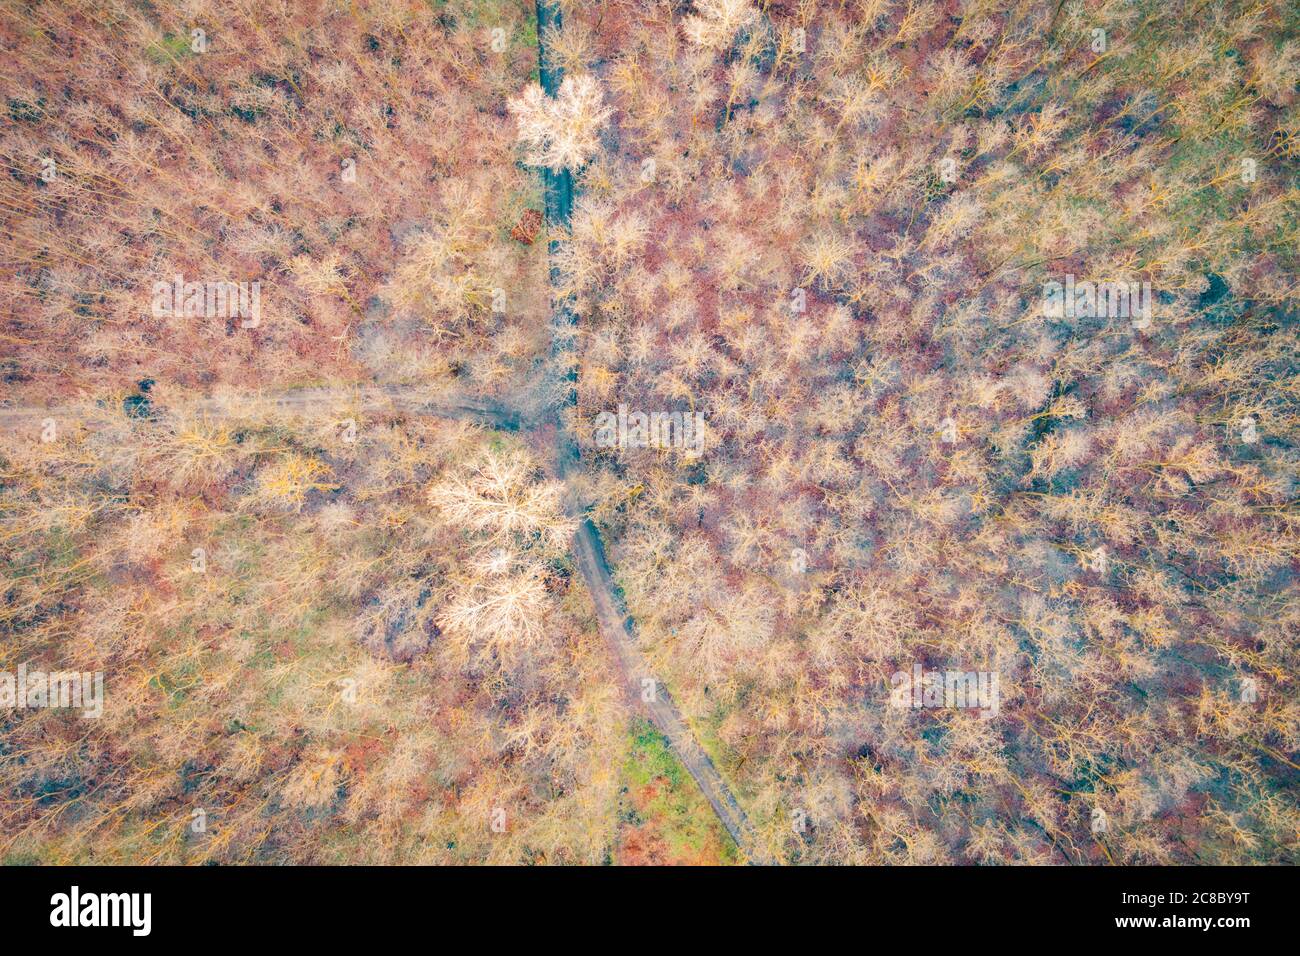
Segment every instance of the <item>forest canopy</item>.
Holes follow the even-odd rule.
[[[103,675],[102,716],[0,698],[0,862],[475,863],[1233,864],[1295,862],[1300,771],[1297,306],[1300,301],[1300,9],[1286,0],[561,0],[540,33],[535,3],[521,1],[8,2],[0,6],[0,373],[0,675],[62,671]],[[572,216],[556,216],[558,182],[572,185]]]

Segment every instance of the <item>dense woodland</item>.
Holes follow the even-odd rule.
[[[642,652],[731,787],[767,853],[784,863],[1294,863],[1300,814],[1297,304],[1300,300],[1300,10],[1287,1],[738,0],[563,2],[564,24],[542,38],[566,77],[555,99],[539,89],[536,15],[531,2],[96,2],[0,2],[0,592],[0,672],[27,662],[106,674],[102,719],[55,709],[0,710],[0,862],[714,863],[743,861],[660,736],[642,720],[600,632],[569,544],[581,512],[600,528]],[[998,673],[999,713],[891,707],[890,676],[914,668]],[[261,282],[261,321],[153,314],[152,288],[179,275],[192,282]],[[597,417],[618,407],[704,415],[704,449],[614,447],[594,440]],[[1152,319],[1043,314],[1044,284],[1067,278],[1150,283]],[[522,406],[527,427],[505,430],[362,400],[377,385]],[[544,168],[572,172],[577,196],[570,229],[537,227]],[[553,468],[554,419],[577,438],[582,463],[565,484]],[[577,317],[574,348],[553,349],[556,301]],[[267,397],[297,390],[314,397],[290,408]]]

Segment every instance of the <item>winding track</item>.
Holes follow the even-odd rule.
[[[431,396],[427,388],[405,385],[361,386],[348,389],[337,387],[316,387],[276,393],[244,395],[239,398],[240,412],[246,412],[249,405],[258,405],[286,413],[308,414],[314,411],[340,410],[346,408],[368,411],[402,411],[448,418],[477,420],[489,426],[512,431],[522,430],[527,424],[524,414],[508,404],[464,395],[445,395]],[[116,415],[116,409],[89,403],[82,406],[69,405],[53,407],[31,406],[0,406],[0,426],[16,430],[35,426],[47,419],[58,421],[68,419],[85,420],[101,409],[105,416]],[[186,407],[185,413],[200,419],[217,420],[236,416],[230,400],[206,397]]]
[[[569,504],[579,522],[572,551],[592,599],[599,627],[629,687],[641,688],[643,678],[654,683],[636,696],[647,716],[666,737],[740,850],[751,864],[774,862],[763,850],[739,803],[703,748],[699,744],[664,686],[651,676],[636,646],[631,621],[615,589],[599,534],[579,503]],[[556,393],[563,396],[562,406],[576,405],[577,363],[563,361],[565,352],[573,349],[577,317],[570,301],[553,293],[563,279],[558,261],[559,234],[570,227],[575,185],[570,169],[543,169],[545,220],[548,231],[549,276],[552,287],[552,356],[564,373]],[[555,97],[563,81],[563,69],[551,59],[547,35],[564,24],[559,0],[536,0],[540,85],[547,96]],[[555,457],[557,475],[563,482],[579,464],[579,452],[573,436],[564,428],[562,418],[556,422]]]
[[[772,859],[763,852],[745,814],[708,755],[698,743],[667,691],[652,675],[635,645],[630,619],[623,610],[617,596],[598,532],[590,520],[583,518],[574,537],[574,557],[592,598],[599,627],[626,681],[641,692],[645,678],[654,682],[646,693],[637,697],[643,713],[669,741],[675,753],[694,779],[720,821],[750,863],[771,863]]]

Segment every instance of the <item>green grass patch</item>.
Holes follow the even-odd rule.
[[[639,718],[631,725],[629,754],[623,768],[624,798],[620,815],[626,827],[640,832],[634,840],[625,831],[623,843],[625,849],[634,843],[645,853],[650,846],[663,858],[647,857],[643,862],[735,864],[738,858],[735,846],[685,768],[673,752],[667,739],[645,720]]]
[[[144,51],[144,56],[150,61],[158,65],[176,62],[184,58],[192,55],[191,38],[187,36],[172,34],[164,34],[163,38],[147,46]]]

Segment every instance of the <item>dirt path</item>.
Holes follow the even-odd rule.
[[[294,415],[337,413],[352,409],[368,412],[403,412],[447,418],[476,420],[491,427],[512,431],[524,429],[533,424],[518,409],[524,404],[458,395],[434,394],[424,387],[409,385],[347,387],[327,386],[272,393],[232,395],[228,398],[206,398],[166,411],[216,421],[252,417],[260,410]],[[0,406],[0,427],[7,429],[39,428],[47,418],[59,422],[89,421],[116,416],[121,412],[118,407],[89,402],[81,405],[43,406]]]
[[[585,514],[585,504],[570,501],[570,510],[581,520],[574,541],[575,559],[594,603],[599,629],[616,660],[632,699],[666,738],[749,863],[769,863],[775,861],[763,851],[746,817],[723,778],[696,739],[662,683],[650,672],[637,648],[632,623],[615,588],[598,531]],[[557,234],[570,228],[574,194],[573,173],[568,169],[542,171],[551,283],[553,290],[561,283]],[[565,352],[574,348],[577,317],[570,301],[554,295],[552,305],[552,356],[565,371],[563,381],[554,383],[553,393],[563,396],[563,404],[576,405],[577,365],[563,362]],[[536,0],[540,84],[546,96],[555,96],[563,81],[563,70],[554,60],[547,45],[549,30],[563,27],[562,7],[558,0]],[[579,465],[579,453],[572,436],[560,427],[555,434],[554,459],[557,476],[564,482]]]
[[[630,620],[617,595],[598,532],[589,520],[583,518],[574,537],[574,556],[592,599],[600,631],[611,650],[634,703],[668,740],[673,750],[696,782],[721,822],[749,863],[770,864],[772,859],[763,851],[745,815],[708,755],[698,743],[666,689],[652,673],[636,646]]]

